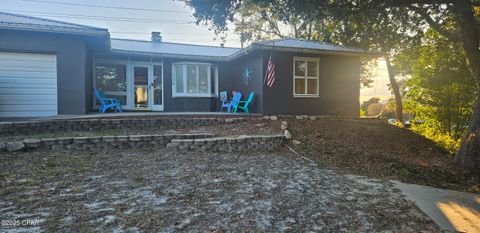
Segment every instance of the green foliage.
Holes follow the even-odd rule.
[[[397,68],[402,68],[401,72],[407,73],[411,73],[411,77],[405,84],[407,92],[406,94],[405,109],[413,114],[415,119],[425,121],[423,125],[416,125],[412,129],[435,141],[452,153],[458,149],[460,140],[467,129],[469,117],[471,113],[471,107],[475,99],[476,83],[467,65],[465,54],[459,45],[451,43],[434,31],[431,30],[426,33],[424,40],[423,45],[404,52],[398,56],[395,61]]]
[[[431,140],[438,144],[438,145],[444,149],[449,152],[449,154],[453,156],[459,148],[460,146],[461,139],[452,137],[452,135],[440,132],[436,127],[426,123],[423,124],[414,124],[411,128],[414,132],[418,133]]]
[[[366,115],[366,111],[362,108],[360,108],[360,117],[365,117]]]
[[[384,108],[381,114],[382,117],[391,118],[395,118],[396,116],[395,112],[396,110],[396,105],[395,100],[394,98],[390,98]]]

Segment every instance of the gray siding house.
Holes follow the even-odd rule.
[[[31,117],[73,114],[86,114],[98,110],[98,104],[93,96],[94,87],[101,90],[109,97],[114,97],[120,100],[125,111],[208,112],[219,111],[221,103],[218,97],[220,91],[240,91],[245,97],[251,92],[256,93],[251,108],[251,112],[266,114],[338,115],[355,116],[359,115],[359,90],[360,62],[362,57],[369,57],[375,54],[360,49],[295,39],[285,39],[257,42],[243,49],[164,42],[159,32],[152,32],[152,41],[143,41],[111,38],[107,29],[93,27],[15,14],[0,12],[0,117]],[[264,83],[266,68],[270,55],[275,64],[276,81],[272,87],[267,87]]]

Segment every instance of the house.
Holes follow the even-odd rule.
[[[252,91],[256,94],[251,107],[252,112],[266,114],[344,115],[356,117],[359,113],[359,82],[361,57],[372,57],[372,53],[360,49],[289,38],[255,43],[244,49],[164,42],[160,33],[153,31],[151,41],[143,41],[111,38],[107,29],[51,20],[4,12],[0,12],[0,117],[18,117],[49,116],[61,114],[86,114],[98,110],[98,104],[92,95],[94,87],[105,92],[106,96],[119,98],[125,110],[180,112],[202,112],[219,111],[219,92],[237,90],[246,96]],[[275,63],[276,81],[272,87],[267,87],[264,83],[266,69],[270,56]]]

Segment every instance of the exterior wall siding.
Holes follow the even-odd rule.
[[[264,109],[263,108],[264,99],[263,98],[263,79],[265,71],[263,64],[264,54],[257,52],[253,52],[255,53],[249,54],[242,58],[233,62],[233,71],[234,73],[232,82],[235,85],[229,89],[229,96],[232,90],[238,91],[242,93],[242,98],[243,100],[247,99],[250,92],[254,91],[254,98],[252,102],[249,107],[250,112],[255,113],[263,113]],[[244,76],[245,69],[249,69],[252,71],[251,75],[251,79],[247,80]]]
[[[22,31],[0,30],[1,37],[0,42],[0,51],[17,52],[46,53],[57,54],[57,60],[58,114],[85,114],[90,108],[87,102],[87,74],[88,71],[86,67],[88,60],[87,46],[85,41],[82,37],[65,35],[52,33],[30,32]]]
[[[360,76],[360,57],[355,57],[327,55],[274,52],[273,57],[276,69],[276,80],[272,89],[263,85],[263,96],[264,114],[313,115],[328,115],[359,116]],[[319,97],[304,97],[302,98],[293,96],[293,61],[294,57],[310,57],[319,58]],[[265,68],[267,65],[270,51],[265,53],[263,62]]]
[[[208,62],[218,66],[219,78],[219,91],[228,91],[230,96],[232,90],[241,91],[244,100],[252,90],[255,94],[253,102],[249,107],[251,112],[267,114],[284,114],[297,115],[301,114],[316,115],[335,115],[358,116],[359,110],[359,92],[360,58],[356,57],[329,55],[320,55],[282,52],[272,52],[276,67],[276,82],[272,88],[265,87],[263,80],[270,52],[270,51],[256,51],[230,62]],[[84,37],[50,33],[1,30],[0,51],[16,52],[49,53],[57,55],[58,114],[84,114],[92,110],[92,52],[88,43]],[[172,97],[172,63],[179,62],[198,62],[193,60],[163,58],[164,78],[164,110],[170,112],[214,112],[220,110],[220,103],[218,97]],[[320,59],[319,82],[319,98],[294,98],[293,93],[293,60],[294,56],[303,57],[316,57]],[[252,70],[251,78],[247,83],[244,77],[244,72],[247,67]],[[145,57],[146,61],[151,58]]]

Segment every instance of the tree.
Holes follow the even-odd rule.
[[[374,17],[375,13],[386,15],[391,23],[420,17],[425,24],[410,28],[411,33],[425,30],[427,24],[449,40],[460,40],[466,54],[469,67],[476,81],[477,90],[476,99],[470,119],[468,128],[461,146],[454,159],[460,166],[471,169],[480,167],[480,90],[480,55],[479,14],[480,0],[474,0],[306,0],[302,1],[286,0],[228,0],[185,0],[186,4],[195,10],[194,14],[198,22],[209,22],[216,29],[220,31],[227,29],[226,24],[227,20],[233,21],[233,16],[237,13],[240,6],[246,2],[254,2],[260,6],[276,5],[286,9],[290,12],[308,12],[312,9],[322,9],[323,14],[335,19],[354,18],[362,17],[367,18]],[[393,9],[407,11],[401,18],[389,18]],[[450,22],[444,20],[449,15],[454,25],[453,30],[449,30],[444,26]],[[348,21],[354,23],[356,21]]]
[[[378,103],[373,103],[369,105],[367,111],[367,116],[380,116],[380,115],[385,108],[386,107],[382,104]]]
[[[261,5],[251,2],[246,2],[240,6],[238,15],[234,17],[235,32],[239,34],[242,45],[247,42],[255,42],[261,40],[275,39],[287,37],[294,38],[312,40],[316,40],[324,42],[334,42],[340,44],[349,44],[349,42],[355,35],[347,37],[343,36],[344,34],[334,30],[334,25],[339,23],[327,17],[318,17],[325,15],[321,9],[315,8],[311,8],[306,12],[298,14],[294,11],[292,12],[289,8],[285,8],[280,5]],[[369,60],[362,60],[360,80],[362,86],[367,87],[373,82],[371,68],[376,65],[375,61]],[[333,36],[336,33],[342,36]]]
[[[405,73],[413,75],[405,84],[408,89],[407,96],[407,109],[414,114],[416,119],[425,120],[423,128],[428,127],[438,134],[442,134],[452,138],[454,140],[458,140],[464,135],[475,96],[475,81],[465,61],[465,54],[458,43],[449,43],[445,38],[440,36],[436,31],[430,30],[426,35],[424,44],[421,46],[408,51],[404,51],[396,60],[399,68],[403,68]]]
[[[382,117],[391,118],[395,117],[396,107],[396,100],[393,98],[389,98],[385,106],[385,108],[381,114]]]
[[[361,103],[361,107],[366,113],[368,108],[371,104],[378,103],[379,103],[380,99],[381,98],[375,97],[373,97],[369,99],[365,101],[363,101],[362,105]]]

